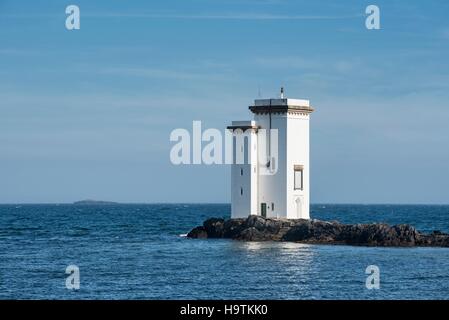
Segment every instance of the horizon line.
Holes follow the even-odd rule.
[[[120,202],[114,201],[92,200],[78,200],[80,201],[68,202],[0,202],[0,206],[5,205],[75,205],[98,206],[105,205],[109,206],[118,205],[231,205],[231,202]],[[391,206],[449,206],[449,203],[380,203],[366,203],[358,202],[360,203],[352,202],[317,202],[309,204],[312,206],[339,205],[353,205],[368,206],[372,205]],[[76,202],[83,202],[85,201],[91,201],[91,204],[79,204]]]

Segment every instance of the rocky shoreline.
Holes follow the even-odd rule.
[[[429,234],[425,234],[418,231],[412,226],[403,224],[391,226],[383,223],[363,224],[343,224],[336,221],[305,220],[301,219],[294,220],[265,218],[253,215],[245,219],[231,219],[211,218],[205,221],[202,226],[196,227],[188,233],[187,238],[225,238],[246,241],[286,241],[315,244],[336,244],[366,246],[405,247],[423,246],[432,247],[449,247],[449,234],[435,231]]]

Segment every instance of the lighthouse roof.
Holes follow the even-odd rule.
[[[315,110],[310,106],[310,101],[305,99],[276,98],[278,99],[255,99],[254,104],[248,108],[255,113],[276,112],[285,112],[294,111],[306,113],[310,113]]]
[[[310,101],[305,99],[296,99],[284,98],[282,99],[278,98],[276,99],[256,99],[254,102],[254,106],[295,106],[310,107]]]

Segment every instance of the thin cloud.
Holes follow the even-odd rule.
[[[105,68],[97,70],[97,74],[115,75],[131,77],[154,78],[163,79],[186,80],[197,80],[204,79],[209,80],[228,79],[221,73],[208,72],[202,73],[194,71],[189,71],[169,69],[163,69],[140,67],[113,67],[111,68]],[[90,72],[87,69],[86,72]]]
[[[0,55],[15,55],[13,56],[20,55],[33,55],[39,53],[39,52],[33,50],[25,49],[7,48],[0,48]]]
[[[345,74],[355,70],[356,68],[360,73],[361,68],[369,65],[358,59],[345,60],[333,59],[326,59],[314,57],[315,58],[296,56],[276,56],[274,57],[260,57],[253,60],[254,64],[267,68],[285,69],[310,70],[328,73]]]

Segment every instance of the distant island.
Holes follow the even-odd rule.
[[[118,204],[117,202],[103,201],[94,200],[86,199],[88,200],[84,200],[73,202],[73,205],[114,205]]]

